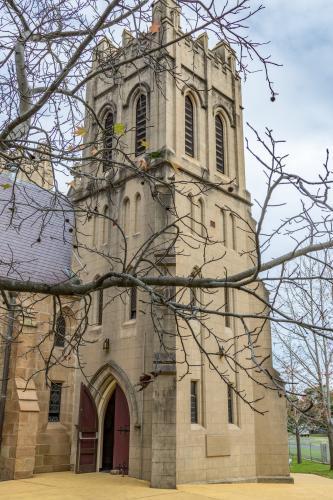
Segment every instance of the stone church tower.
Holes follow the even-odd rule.
[[[114,151],[112,157],[105,153],[103,162],[90,162],[93,146],[88,147],[81,167],[84,174],[71,193],[73,201],[82,211],[77,220],[78,251],[74,263],[85,282],[95,279],[107,272],[133,269],[142,243],[178,217],[182,239],[172,251],[166,251],[171,236],[163,233],[148,253],[146,265],[153,260],[156,272],[189,276],[206,261],[223,257],[204,266],[205,276],[222,276],[253,266],[248,253],[253,244],[244,226],[253,227],[250,198],[245,185],[242,118],[241,83],[235,71],[235,55],[224,42],[209,50],[207,34],[203,34],[196,39],[184,38],[168,47],[160,61],[164,67],[175,68],[178,75],[177,82],[170,71],[154,72],[142,59],[122,67],[117,75],[102,71],[88,83],[87,98],[96,115],[86,117],[87,144],[102,141],[105,149],[111,143],[128,154],[127,159]],[[196,336],[208,350],[218,348],[196,321],[193,327],[194,336],[187,339],[183,328],[178,336],[175,321],[162,307],[155,308],[153,320],[150,312],[148,295],[138,288],[128,291],[112,289],[96,292],[89,312],[90,324],[80,361],[89,382],[77,371],[74,408],[78,408],[78,424],[73,433],[72,464],[78,472],[119,469],[135,477],[151,481],[151,486],[166,488],[188,482],[289,480],[285,400],[275,391],[264,390],[241,370],[228,373],[229,385],[222,381],[195,344]],[[174,0],[162,0],[153,5],[154,25],[160,28],[149,36],[169,41],[181,35],[178,7]],[[227,296],[221,291],[207,297],[202,293],[193,299],[217,308],[224,306],[225,311],[254,312],[260,307],[250,295],[236,291]],[[240,326],[232,317],[213,316],[207,320],[210,328],[233,347],[240,364],[245,363],[246,353],[241,352],[236,340]],[[118,57],[106,40],[96,54],[93,70],[103,67],[109,57]],[[265,396],[260,405],[264,415],[255,412],[234,393],[233,387],[244,390],[249,401]],[[124,31],[122,52],[123,59],[136,54],[138,41]],[[261,327],[260,352],[263,357],[271,353],[270,329],[267,324]],[[138,391],[140,376],[152,372],[160,373],[144,390]],[[182,332],[190,365],[188,374],[180,340]],[[151,183],[140,175],[140,167],[155,180]],[[203,179],[212,186],[208,190],[200,189]],[[97,118],[106,130],[101,138]],[[95,185],[94,179],[103,175],[106,180]],[[205,246],[207,236],[218,244]],[[222,355],[215,361],[223,366]],[[269,360],[267,369],[274,372]],[[123,162],[129,167],[116,167]],[[251,328],[258,326],[252,319]]]

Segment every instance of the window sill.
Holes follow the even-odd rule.
[[[122,326],[124,328],[129,328],[133,326],[135,326],[136,322],[136,319],[131,319],[133,320],[129,320],[123,323]]]
[[[228,424],[228,430],[233,432],[237,431],[236,432],[241,430],[239,426],[235,424],[229,423]]]
[[[65,425],[64,425],[60,422],[48,422],[47,425],[46,429],[47,431],[52,430],[56,431],[57,430],[65,430],[67,429]]]
[[[206,432],[206,430],[201,424],[197,423],[191,423],[191,431],[201,431]]]

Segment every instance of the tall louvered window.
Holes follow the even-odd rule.
[[[185,153],[190,156],[194,157],[194,111],[192,102],[189,96],[186,96],[185,99]]]
[[[146,138],[146,133],[147,111],[147,98],[145,94],[141,94],[138,99],[136,107],[136,126],[135,149],[135,155],[138,156],[144,153],[146,148],[145,144]]]
[[[216,142],[216,167],[220,172],[224,173],[225,169],[224,162],[224,136],[223,123],[220,117],[216,116],[215,120]]]
[[[103,159],[103,171],[108,170],[112,165],[113,132],[114,122],[114,114],[110,111],[105,118],[104,127],[104,135],[103,146],[104,150]]]

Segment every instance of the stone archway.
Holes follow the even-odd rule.
[[[101,367],[94,375],[90,382],[90,390],[95,400],[99,418],[99,438],[97,458],[97,471],[103,468],[103,451],[104,433],[105,429],[104,425],[109,403],[115,392],[118,386],[124,394],[128,404],[130,416],[130,421],[132,430],[136,429],[140,429],[141,425],[139,418],[138,405],[135,390],[126,373],[116,362],[110,361]]]

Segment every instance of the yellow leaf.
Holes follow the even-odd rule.
[[[87,134],[87,129],[84,127],[76,127],[75,131],[74,132],[74,136],[80,136],[82,137]]]
[[[115,123],[113,127],[113,130],[114,134],[119,135],[120,135],[124,134],[125,130],[125,125],[122,123]]]
[[[146,149],[150,148],[149,147],[149,143],[145,140],[141,140],[140,142],[142,146]]]
[[[149,29],[150,32],[152,33],[156,33],[160,31],[160,24],[157,22],[153,22]]]
[[[5,190],[10,188],[11,186],[11,184],[7,183],[3,184],[1,184],[1,187]]]

